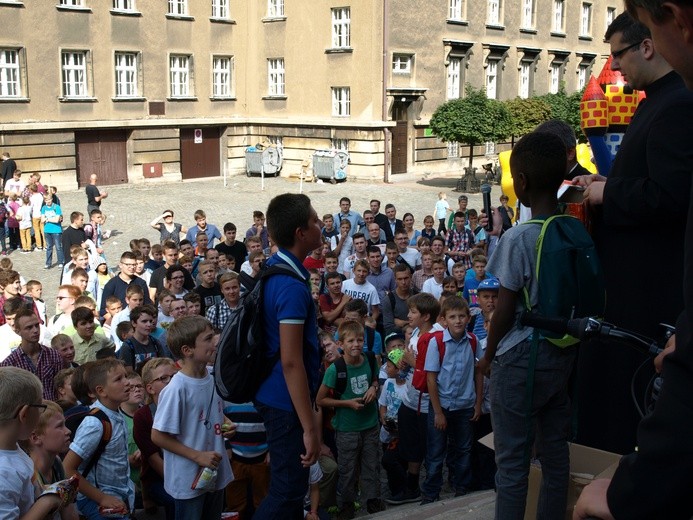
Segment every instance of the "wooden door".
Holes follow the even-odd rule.
[[[77,173],[79,187],[88,185],[91,174],[96,174],[98,178],[98,185],[106,185],[123,184],[128,182],[127,171],[127,152],[126,148],[127,138],[126,132],[122,130],[91,130],[80,132],[75,132],[75,138],[77,162]]]
[[[220,128],[216,127],[200,127],[198,128],[180,128],[181,166],[182,179],[188,179],[221,176],[220,159]],[[197,140],[195,133],[201,131],[201,137],[198,133]]]
[[[407,121],[398,121],[396,126],[392,129],[392,142],[391,165],[391,170],[392,174],[407,173],[407,159],[408,137],[408,128]]]

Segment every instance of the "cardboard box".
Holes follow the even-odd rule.
[[[570,477],[565,520],[571,520],[574,506],[583,488],[593,480],[599,478],[610,478],[617,468],[621,455],[600,450],[577,444],[569,443],[570,457]],[[537,515],[537,505],[541,483],[541,468],[538,461],[533,461],[530,466],[527,502],[524,520],[534,520]],[[493,432],[478,441],[493,450]]]

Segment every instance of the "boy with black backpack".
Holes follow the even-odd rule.
[[[498,469],[496,477],[497,492],[495,516],[506,520],[523,519],[526,501],[530,454],[535,442],[543,473],[537,516],[541,518],[559,518],[565,515],[569,473],[569,440],[571,409],[567,386],[576,355],[576,348],[570,345],[560,348],[549,333],[521,325],[519,318],[525,311],[538,309],[542,314],[563,318],[582,317],[593,309],[598,314],[599,303],[591,310],[582,305],[583,294],[594,294],[600,286],[599,268],[585,279],[584,262],[594,264],[596,256],[588,234],[578,221],[568,216],[553,217],[557,212],[557,191],[565,175],[566,149],[560,138],[548,133],[534,132],[523,137],[514,148],[510,161],[514,189],[521,203],[531,208],[534,222],[510,228],[501,238],[488,266],[500,282],[499,294],[488,337],[484,357],[479,360],[479,370],[484,374],[491,365],[490,396],[496,458]],[[546,256],[545,248],[549,239],[558,244],[559,264]],[[549,309],[555,299],[567,302],[568,311]],[[581,239],[581,247],[575,247],[565,241]],[[547,280],[546,271],[551,264],[554,268]]]
[[[340,326],[338,344],[343,351],[343,357],[328,367],[317,396],[316,402],[319,406],[336,408],[332,423],[336,432],[336,440],[339,457],[339,487],[341,491],[340,520],[353,518],[359,473],[361,481],[361,499],[366,501],[368,514],[383,510],[383,505],[379,497],[379,438],[377,396],[379,387],[378,378],[378,371],[372,354],[365,355],[363,351],[364,337],[364,330],[361,324],[355,321],[345,321]],[[337,365],[340,360],[345,364],[341,371]]]

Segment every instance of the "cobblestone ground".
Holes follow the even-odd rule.
[[[147,237],[154,243],[158,242],[158,233],[148,225],[150,221],[168,208],[174,211],[176,221],[187,227],[194,225],[193,214],[196,209],[204,209],[209,221],[221,229],[229,220],[237,225],[239,239],[252,224],[252,210],[265,210],[271,198],[279,194],[289,192],[299,193],[299,181],[283,178],[266,178],[264,191],[258,177],[233,176],[229,178],[225,188],[222,178],[205,180],[160,184],[153,183],[106,187],[109,194],[101,206],[107,218],[105,229],[112,230],[112,236],[103,243],[109,266],[116,267],[121,253],[127,249],[130,239]],[[408,211],[415,215],[415,228],[422,228],[423,217],[432,213],[438,192],[445,191],[451,207],[456,208],[458,193],[453,192],[458,177],[444,177],[421,180],[420,176],[415,178],[396,178],[392,184],[349,182],[332,185],[328,183],[303,183],[303,192],[310,197],[319,215],[339,211],[339,198],[346,196],[352,200],[352,209],[361,212],[369,208],[369,201],[374,198],[381,200],[381,212],[387,203],[395,203],[399,219]],[[42,269],[45,263],[45,251],[36,251],[24,254],[14,250],[10,256],[16,268],[26,280],[37,279],[43,283],[44,295],[50,315],[58,285],[59,271],[56,266],[47,271]],[[76,210],[86,213],[86,197],[84,190],[58,193],[65,218],[64,227],[69,221],[69,214]],[[471,194],[468,208],[482,209],[481,194]],[[492,199],[496,205],[500,194],[500,186],[494,186]],[[58,261],[54,253],[54,266]]]

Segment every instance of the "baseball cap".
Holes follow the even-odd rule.
[[[405,337],[402,333],[396,332],[392,332],[385,337],[385,345],[386,345],[393,339],[399,339],[403,341],[404,341]]]
[[[477,288],[477,292],[484,290],[498,291],[500,286],[499,281],[495,278],[487,278],[479,283]]]
[[[404,355],[404,351],[401,349],[394,349],[388,353],[388,360],[392,362],[396,367],[402,359]]]

